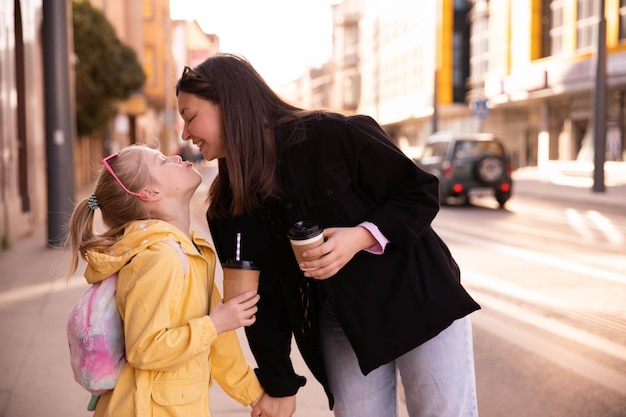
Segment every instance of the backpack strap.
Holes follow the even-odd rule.
[[[184,273],[186,274],[189,268],[188,260],[187,256],[183,251],[179,243],[169,239],[165,239],[164,242],[168,243],[170,245],[177,250],[177,251],[181,257],[183,263],[184,269]]]

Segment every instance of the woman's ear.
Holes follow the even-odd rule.
[[[153,202],[158,201],[162,199],[162,194],[158,191],[147,188],[145,188],[141,191],[143,195],[142,200],[148,202]]]

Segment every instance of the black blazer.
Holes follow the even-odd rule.
[[[278,158],[278,174],[285,198],[270,202],[253,215],[208,222],[221,261],[234,256],[236,233],[241,231],[243,256],[257,262],[261,267],[259,311],[254,325],[246,329],[248,340],[258,365],[257,374],[266,391],[273,396],[293,395],[304,382],[294,371],[289,357],[292,332],[306,364],[326,389],[332,409],[332,395],[329,391],[322,358],[313,301],[304,309],[308,297],[316,297],[320,290],[330,302],[358,358],[361,370],[365,374],[409,351],[435,336],[454,321],[480,308],[461,286],[459,269],[447,247],[430,226],[439,209],[437,179],[419,168],[397,148],[374,120],[366,116],[347,117],[330,113],[321,113],[305,121],[306,138],[280,151]],[[307,280],[298,268],[286,235],[287,224],[303,219],[313,219],[323,228],[355,226],[366,220],[374,223],[390,241],[383,255],[375,255],[362,250],[332,278],[320,281]],[[313,326],[309,332],[302,328],[305,314]],[[279,144],[285,139],[279,135]]]

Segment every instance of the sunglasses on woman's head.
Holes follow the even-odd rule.
[[[114,153],[105,158],[101,161],[102,163],[108,171],[118,183],[124,191],[131,195],[136,196],[141,198],[145,198],[147,196],[143,193],[139,193],[131,191],[123,184],[119,178],[112,169],[108,161],[120,154],[118,153]]]
[[[190,67],[189,66],[185,66],[183,72],[181,76],[181,80],[184,81],[190,79],[195,81],[206,82],[208,83],[209,81],[208,79]]]

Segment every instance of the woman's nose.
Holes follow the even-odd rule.
[[[191,135],[190,135],[186,125],[183,128],[182,132],[181,137],[183,140],[189,140],[191,139]]]

